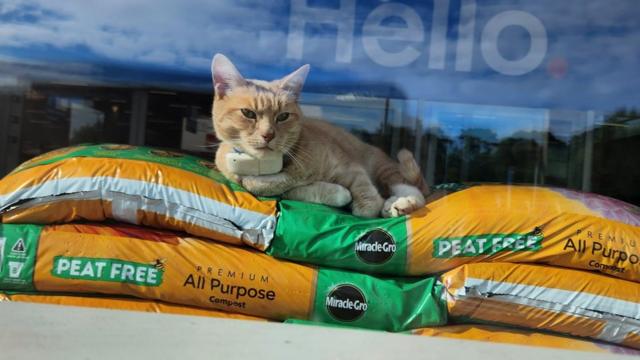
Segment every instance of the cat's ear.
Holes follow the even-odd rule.
[[[219,53],[213,57],[211,67],[212,77],[215,95],[218,98],[222,98],[227,95],[228,92],[235,87],[243,85],[247,82],[246,81],[233,64],[227,57]]]
[[[310,68],[310,64],[306,64],[290,74],[286,76],[280,80],[280,87],[294,94],[295,97],[298,98],[302,89]]]

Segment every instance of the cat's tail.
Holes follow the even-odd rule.
[[[413,155],[409,150],[405,149],[401,149],[397,154],[397,158],[399,162],[399,168],[402,175],[410,184],[417,187],[423,194],[426,198],[430,194],[430,190],[429,186],[423,176],[421,172],[420,168]]]

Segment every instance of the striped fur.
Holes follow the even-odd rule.
[[[281,79],[270,82],[244,79],[230,61],[222,55],[215,55],[212,65],[215,92],[212,114],[215,131],[222,142],[216,154],[216,165],[226,176],[240,183],[255,195],[268,196],[287,194],[298,200],[311,200],[321,198],[317,196],[318,189],[327,186],[309,187],[309,196],[305,197],[305,191],[290,191],[295,188],[319,182],[333,183],[348,189],[352,198],[351,208],[355,215],[368,217],[404,215],[424,205],[424,196],[429,190],[411,153],[405,149],[398,154],[400,163],[393,161],[379,149],[364,143],[348,132],[318,119],[305,118],[298,105],[297,100],[308,71],[307,65]],[[285,154],[285,165],[282,172],[274,175],[250,176],[241,177],[227,170],[225,155],[235,147],[259,159],[270,151]],[[255,120],[243,115],[242,109],[248,109],[256,114]],[[287,120],[279,122],[275,119],[286,111],[289,115]],[[416,191],[407,191],[407,186],[413,187]],[[334,205],[337,201],[323,201]],[[406,187],[396,187],[403,183]],[[269,134],[275,135],[271,140]]]

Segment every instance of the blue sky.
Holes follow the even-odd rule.
[[[307,91],[332,93],[353,92],[366,95],[399,97],[432,101],[539,108],[611,111],[621,107],[639,107],[640,71],[640,10],[636,0],[509,0],[439,0],[403,2],[348,0],[307,1],[310,8],[326,7],[328,11],[353,3],[353,13],[343,12],[341,23],[352,23],[348,61],[337,61],[337,39],[338,25],[314,23],[314,16],[307,18],[301,56],[292,56],[291,34],[297,18],[305,17],[293,9],[303,0],[255,1],[234,1],[230,0],[177,2],[116,0],[101,2],[74,0],[53,3],[42,0],[5,0],[0,3],[0,69],[5,73],[0,82],[11,83],[11,76],[27,73],[28,77],[105,83],[152,84],[167,87],[191,88],[206,91],[210,88],[210,60],[215,52],[227,53],[246,77],[270,79],[282,76],[303,64],[310,63],[313,67],[306,86]],[[531,55],[540,59],[526,74],[510,75],[498,71],[488,63],[484,48],[496,49],[507,62],[524,58],[533,42],[547,45]],[[370,55],[376,40],[383,53],[393,54],[406,50],[417,58],[407,64],[395,66],[380,65],[385,56]],[[504,28],[492,44],[490,27],[505,18],[515,24]],[[459,28],[471,29],[468,51],[460,50]],[[433,19],[436,4],[448,4],[447,13],[434,26]],[[518,23],[519,19],[534,27],[538,20],[544,32],[531,35]],[[465,18],[470,4],[475,4],[475,16]],[[470,64],[467,70],[455,69],[458,62]],[[442,67],[434,66],[433,56],[440,56]],[[371,34],[395,38],[371,40]],[[437,39],[433,34],[441,30],[443,36]],[[382,17],[375,25],[376,14]]]
[[[546,111],[541,109],[532,109],[485,105],[481,107],[469,105],[445,103],[443,104],[431,103],[427,109],[429,113],[425,118],[430,119],[432,123],[428,125],[438,128],[452,138],[458,137],[464,130],[475,129],[488,129],[495,134],[496,139],[483,139],[487,141],[494,141],[511,136],[517,133],[539,134],[546,129]]]

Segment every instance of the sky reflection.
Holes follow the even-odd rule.
[[[476,104],[610,111],[623,107],[637,107],[640,84],[640,9],[634,0],[505,1],[441,0],[415,2],[388,2],[355,0],[313,1],[309,0],[253,1],[201,1],[185,2],[131,1],[88,2],[79,0],[60,2],[8,0],[0,3],[0,71],[20,77],[125,84],[140,84],[210,90],[209,64],[213,53],[222,52],[228,55],[247,77],[276,78],[305,63],[313,65],[306,91],[330,93],[353,92],[366,95]],[[0,84],[14,82],[10,75],[3,75]]]

